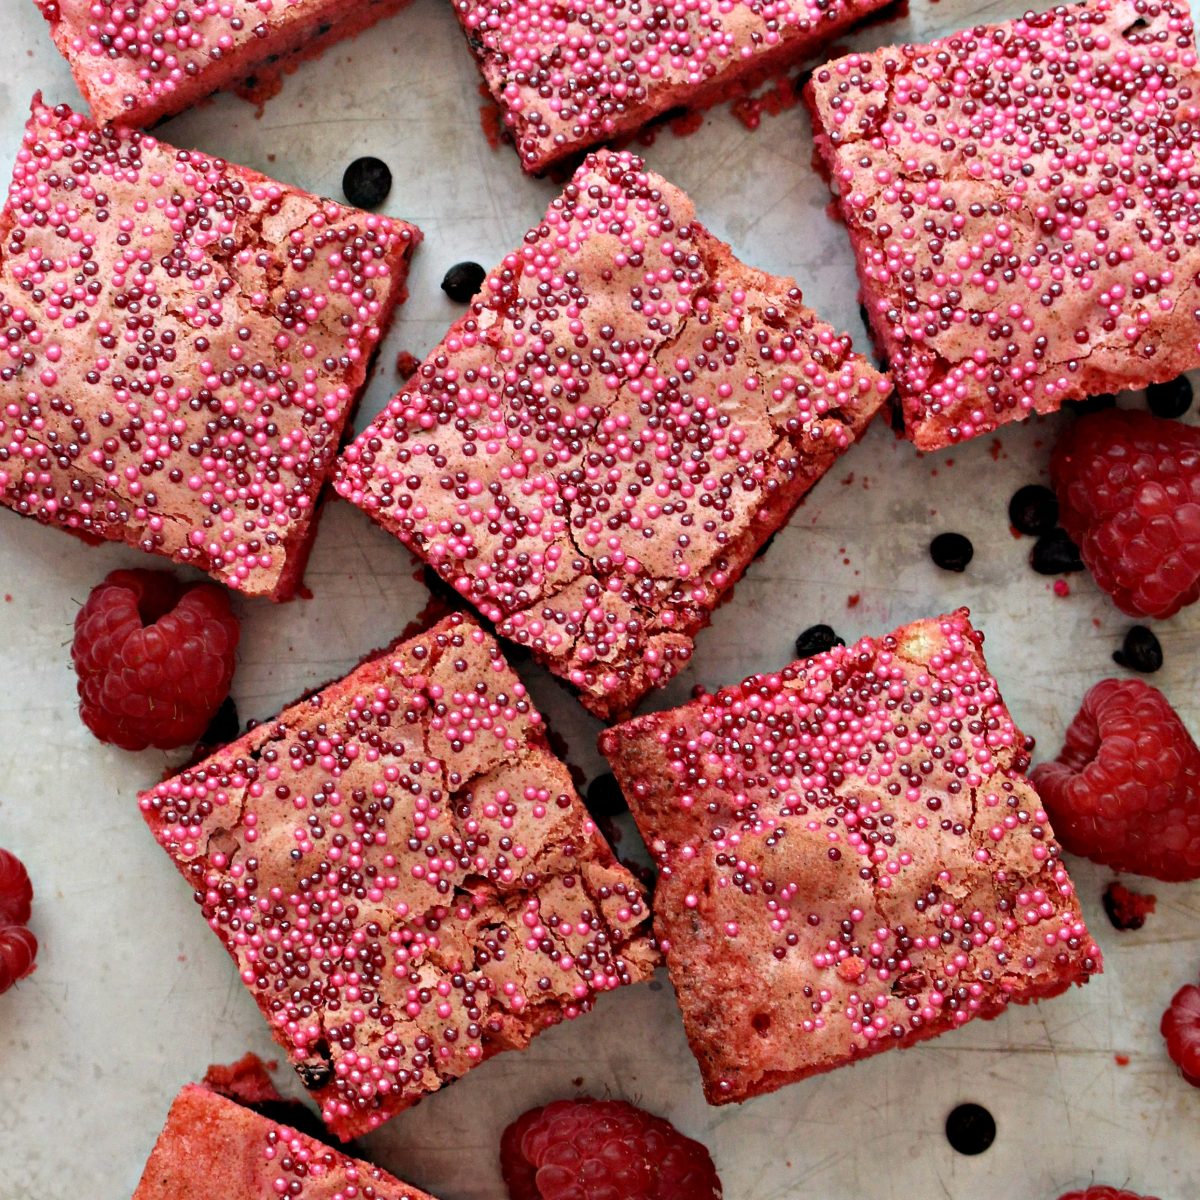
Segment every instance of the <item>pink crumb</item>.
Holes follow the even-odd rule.
[[[1060,598],[1064,598],[1070,596],[1070,587],[1066,580],[1061,579],[1054,581],[1053,588],[1054,593]]]
[[[859,592],[848,595],[846,605],[848,609],[853,609],[859,605],[861,599],[861,595]]]

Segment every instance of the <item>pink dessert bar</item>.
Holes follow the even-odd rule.
[[[1136,0],[1094,0],[993,26],[978,26],[925,46],[900,46],[844,57],[817,69],[806,91],[822,156],[853,244],[867,317],[892,370],[908,436],[922,449],[937,449],[993,430],[1005,422],[1056,410],[1066,401],[1167,380],[1200,363],[1197,220],[1200,74],[1190,13],[1183,3]]]
[[[616,862],[577,796],[567,769],[548,749],[541,718],[493,639],[459,613],[398,645],[142,797],[144,818],[193,890],[206,920],[236,961],[241,976],[331,1128],[343,1141],[363,1133],[502,1050],[523,1048],[541,1029],[589,1010],[598,994],[650,976],[656,963],[646,900],[632,876]]]
[[[601,741],[660,869],[654,904],[657,930],[710,1103],[735,1102],[894,1047],[905,1047],[1018,1003],[1054,996],[1100,970],[1100,952],[1089,935],[1045,812],[1025,776],[1031,745],[1015,726],[981,655],[982,638],[961,610],[759,675],[675,710],[645,716],[603,733]]]
[[[180,111],[213,92],[245,80],[287,56],[312,56],[333,42],[358,32],[403,6],[409,0],[187,0],[34,0],[51,26],[52,34],[97,122],[114,121],[143,128]]]
[[[173,149],[140,132],[111,126],[100,129],[64,106],[51,107],[35,100],[0,223],[0,504],[95,541],[120,541],[198,567],[243,592],[285,600],[297,588],[315,529],[319,497],[380,338],[404,292],[409,259],[422,235],[407,223],[341,207],[200,152]]]
[[[607,0],[551,7],[531,0],[454,0],[454,7],[525,170],[538,173],[554,162],[631,131],[674,108],[702,108],[734,95],[814,54],[850,25],[892,0],[705,0],[668,7],[644,4],[637,0]]]
[[[374,1166],[342,1154],[307,1135],[260,1114],[201,1085],[188,1085],[177,1095],[132,1200],[360,1200],[429,1200],[433,1199]]]
[[[886,397],[891,385],[804,305],[796,283],[748,268],[698,222],[689,198],[626,152],[590,155],[541,222],[489,276],[470,308],[376,421],[345,451],[335,488],[406,543],[498,627],[576,688],[585,706],[604,718],[621,714],[687,664],[696,634],[772,532],[863,429]]]

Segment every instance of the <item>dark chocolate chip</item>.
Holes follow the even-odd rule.
[[[955,1107],[946,1118],[945,1131],[952,1148],[961,1154],[973,1156],[983,1153],[993,1144],[996,1134],[996,1123],[990,1112],[982,1106],[974,1103],[965,1103]]]
[[[796,638],[795,647],[796,656],[801,659],[824,653],[836,646],[845,646],[844,640],[827,624],[816,624],[807,628]]]
[[[1077,572],[1084,569],[1078,547],[1063,529],[1057,528],[1040,537],[1034,546],[1030,556],[1030,564],[1037,573],[1045,575],[1057,575]]]
[[[930,543],[929,552],[933,561],[939,568],[959,573],[964,571],[973,558],[974,549],[970,540],[962,534],[949,532],[937,535]]]
[[[592,780],[587,789],[586,804],[590,812],[594,815],[610,816],[626,811],[628,807],[625,797],[613,773],[604,773]]]
[[[1053,490],[1043,485],[1032,484],[1021,487],[1011,498],[1008,509],[1010,523],[1020,533],[1034,536],[1047,533],[1056,527],[1058,516],[1058,502]]]
[[[468,261],[456,264],[447,271],[441,284],[442,291],[452,300],[458,303],[469,303],[481,288],[487,276],[485,269],[477,263]]]
[[[1127,631],[1121,649],[1112,653],[1113,660],[1119,665],[1131,670],[1143,673],[1152,673],[1158,671],[1163,663],[1163,653],[1161,645],[1155,634],[1147,627],[1140,625],[1134,625]]]
[[[1165,383],[1151,384],[1147,389],[1147,403],[1152,414],[1161,418],[1179,418],[1189,411],[1193,402],[1193,389],[1188,377],[1181,375],[1175,379]]]
[[[1116,396],[1110,393],[1101,393],[1094,396],[1067,402],[1067,406],[1074,412],[1080,415],[1085,415],[1105,410],[1116,406]]]
[[[351,205],[363,209],[373,209],[382,204],[391,191],[393,179],[389,167],[380,159],[368,156],[360,158],[351,163],[344,173],[342,184],[343,193]]]
[[[295,1068],[304,1086],[310,1090],[319,1090],[333,1079],[334,1073],[331,1065],[322,1062],[297,1064]]]
[[[239,715],[234,701],[231,696],[227,696],[214,715],[200,740],[200,744],[210,747],[223,746],[237,738],[240,733]]]

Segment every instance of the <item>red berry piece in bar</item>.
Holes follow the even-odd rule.
[[[1023,1003],[1057,995],[1100,969],[1100,952],[1089,934],[1046,814],[1025,776],[1029,744],[1007,709],[981,653],[982,636],[961,610],[802,660],[672,710],[640,717],[603,734],[601,742],[660,870],[655,898],[656,927],[710,1103],[736,1102],[889,1049],[907,1046]]]
[[[1160,1028],[1166,1043],[1169,1056],[1179,1068],[1185,1080],[1194,1086],[1200,1087],[1200,986],[1194,985],[1183,986],[1175,995],[1161,1019]]]
[[[942,448],[1072,400],[1172,379],[1200,362],[1200,311],[1193,293],[1200,255],[1195,236],[1200,78],[1190,11],[1182,0],[1093,0],[958,33],[926,45],[904,45],[848,55],[817,68],[805,92],[816,128],[816,143],[852,241],[868,322],[893,372],[907,435],[923,450]]]
[[[345,1155],[302,1132],[260,1114],[204,1086],[188,1085],[177,1095],[132,1200],[318,1200],[433,1200],[377,1167]]]
[[[242,978],[335,1134],[345,1140],[369,1130],[502,1050],[523,1048],[543,1028],[586,1012],[603,992],[649,977],[657,963],[643,891],[600,838],[563,765],[548,748],[542,720],[492,638],[459,613],[383,653],[203,761],[142,795],[145,820],[193,890],[205,919],[235,960]]]
[[[8,850],[0,848],[0,995],[33,971],[38,947],[37,939],[26,926],[31,916],[33,893],[32,884],[24,864]]]
[[[51,26],[52,35],[98,122],[117,120],[132,126],[146,127],[193,104],[213,92],[248,79],[263,67],[281,71],[280,59],[295,55],[310,57],[338,39],[352,35],[406,4],[409,0],[189,0],[188,4],[155,0],[34,0]]]
[[[421,234],[403,222],[347,209],[200,152],[177,150],[135,130],[97,127],[62,105],[52,108],[35,99],[0,226],[0,504],[91,539],[120,541],[199,567],[235,589],[284,600],[298,587],[315,528],[319,496],[382,333],[403,293],[408,261]]]
[[[1068,730],[1058,760],[1039,765],[1031,775],[1065,849],[1117,869],[1173,882],[1200,878],[1200,750],[1165,695],[1139,679],[1107,679],[1091,687]]]
[[[1079,548],[1080,556],[1100,588],[1128,615],[1167,619],[1200,597],[1200,428],[1138,411],[1114,409],[1081,418],[1067,427],[1056,444],[1051,459],[1051,475],[1059,501],[1061,523]]]
[[[376,421],[343,453],[336,489],[408,545],[511,639],[576,688],[584,705],[603,718],[625,713],[651,688],[662,686],[689,661],[695,635],[762,546],[877,412],[891,385],[805,306],[796,284],[746,267],[699,223],[687,197],[629,153],[591,155],[523,243],[488,276],[470,308]]]
[[[505,1130],[501,1144],[501,1169],[511,1200],[721,1200],[722,1190],[710,1153],[703,1145],[684,1136],[667,1121],[624,1101],[585,1100],[559,1101],[526,1112]]]
[[[168,572],[140,570],[116,570],[94,589],[76,617],[72,657],[78,675],[81,718],[98,739],[133,751],[151,746],[170,750],[199,740],[230,690],[241,629],[225,591],[213,584],[183,585]]]
[[[891,0],[756,0],[695,0],[669,8],[645,8],[636,0],[591,0],[585,4],[550,7],[528,0],[454,0],[454,6],[486,83],[527,171],[539,172],[556,161],[635,130],[671,109],[699,109],[728,98],[816,53],[849,26]]]

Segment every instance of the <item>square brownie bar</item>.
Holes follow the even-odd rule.
[[[810,57],[848,27],[894,0],[704,0],[674,7],[643,5],[636,0],[601,0],[597,3],[548,7],[530,0],[454,0],[454,8],[525,171],[541,172],[554,162],[635,130],[672,109],[700,109],[740,93]]]
[[[803,496],[865,428],[891,385],[806,307],[796,283],[748,268],[698,222],[689,198],[628,152],[590,155],[540,223],[489,276],[470,308],[376,421],[345,451],[338,468],[335,488],[408,545],[509,637],[578,689],[582,703],[602,718],[627,712],[647,690],[664,684],[689,660],[694,636],[761,547]]]
[[[426,1194],[398,1180],[381,1169],[336,1151],[302,1132],[260,1114],[201,1085],[186,1085],[176,1097],[132,1200],[288,1200],[329,1200],[358,1196],[368,1200],[432,1200]]]
[[[1200,363],[1200,249],[1197,242],[1197,131],[1200,121],[1200,75],[1189,8],[1181,3],[1135,0],[1094,0],[992,26],[978,26],[925,46],[908,45],[849,55],[817,69],[804,93],[816,126],[817,142],[853,244],[868,320],[895,379],[907,434],[922,450],[945,447],[1074,399],[1169,380]]]
[[[492,638],[459,613],[384,653],[141,798],[143,817],[190,885],[208,923],[237,963],[243,980],[335,1133],[344,1140],[365,1132],[502,1050],[524,1048],[539,1030],[589,1010],[598,994],[650,976],[657,961],[644,894],[598,834],[563,765],[548,749],[542,720]]]
[[[660,869],[654,903],[656,926],[710,1104],[739,1101],[894,1047],[906,1047],[980,1017],[994,1017],[1009,1004],[1051,997],[1100,969],[1100,952],[1090,937],[1044,811],[1025,776],[1030,744],[1014,724],[981,655],[982,638],[961,610],[762,674],[674,710],[641,717],[602,734],[601,742]]]
[[[422,235],[411,224],[342,207],[200,152],[177,150],[135,130],[97,126],[61,105],[51,109],[36,98],[0,223],[0,504],[89,538],[119,541],[198,567],[239,591],[285,600],[301,581],[322,489],[380,338],[404,292],[408,262]]]
[[[162,4],[159,0],[34,0],[51,26],[52,34],[97,122],[115,121],[143,128],[187,108],[213,92],[248,79],[265,66],[279,71],[281,58],[316,55],[334,42],[356,33],[405,5],[409,0],[259,0],[197,0],[187,3]]]

